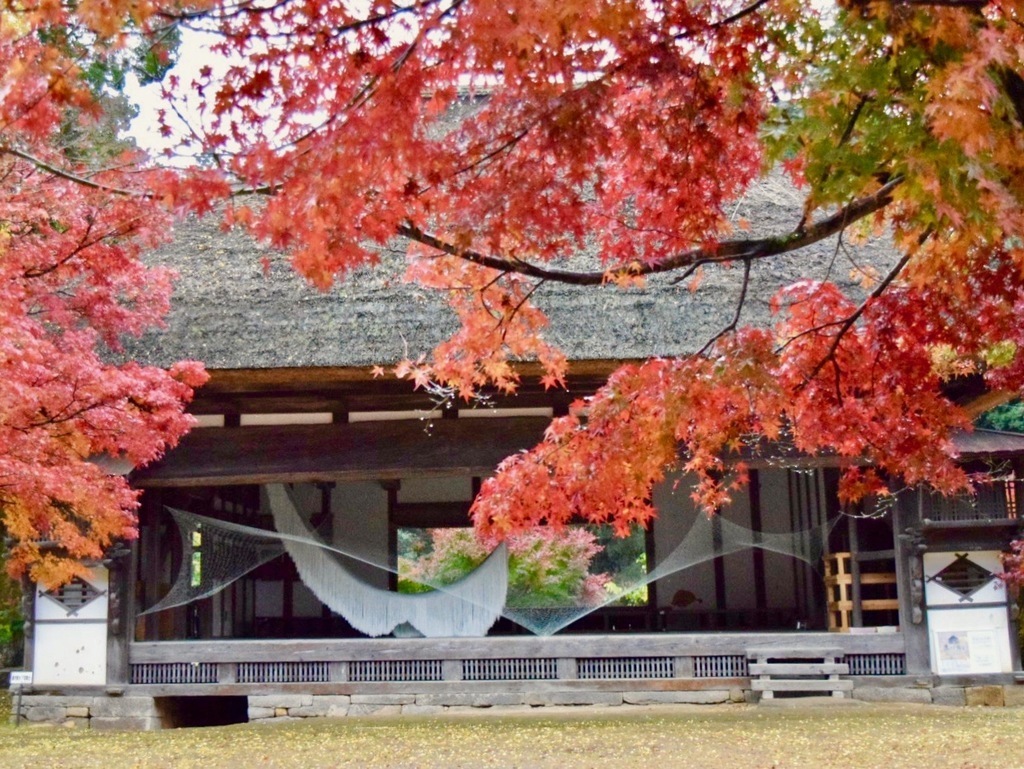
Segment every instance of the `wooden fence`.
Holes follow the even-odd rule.
[[[286,692],[335,693],[412,692],[439,687],[470,687],[538,683],[604,687],[608,682],[629,681],[629,688],[712,688],[747,684],[752,650],[778,649],[781,656],[794,648],[836,650],[855,675],[901,675],[904,671],[904,639],[898,632],[857,635],[815,632],[787,633],[758,633],[607,635],[465,639],[393,639],[198,641],[140,642],[129,644],[130,690],[156,696]]]

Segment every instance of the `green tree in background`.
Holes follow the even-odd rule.
[[[977,423],[977,427],[1011,432],[1024,433],[1024,401],[1016,400],[992,409],[981,416]]]
[[[519,607],[558,607],[602,604],[614,598],[632,605],[647,600],[644,588],[621,595],[623,586],[642,582],[646,571],[643,529],[635,529],[631,537],[615,537],[610,527],[568,527],[560,530],[538,527],[509,537],[509,583],[507,605]],[[493,543],[484,542],[469,528],[435,528],[399,531],[399,591],[418,594],[457,581],[479,566],[493,547]]]
[[[24,622],[21,610],[21,601],[22,595],[19,583],[9,577],[4,571],[0,570],[0,667],[12,667],[21,663],[23,648],[23,628]],[[6,547],[5,538],[0,535],[0,561],[6,558]]]

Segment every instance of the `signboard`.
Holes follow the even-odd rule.
[[[30,671],[11,671],[9,682],[11,686],[27,686],[32,684],[33,680],[33,673]]]
[[[1009,632],[1005,624],[1005,608],[1001,611],[981,609],[971,610],[944,610],[929,609],[929,621],[932,627],[933,670],[940,675],[957,675],[1008,672],[1012,669],[1009,652]],[[998,624],[998,619],[1003,619],[1002,628]]]

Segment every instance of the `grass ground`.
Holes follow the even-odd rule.
[[[201,767],[207,769],[226,767],[308,769],[315,767],[441,767],[445,769],[496,767],[643,769],[686,768],[721,769],[826,767],[904,769],[1024,769],[1024,709],[945,708],[933,706],[849,706],[842,707],[686,706],[652,709],[551,709],[520,714],[450,715],[434,718],[352,718],[139,733],[100,733],[56,727],[0,726],[0,767]]]

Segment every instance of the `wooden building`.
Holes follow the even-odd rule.
[[[257,529],[273,530],[267,490],[286,484],[300,513],[358,578],[374,590],[393,591],[397,542],[403,530],[464,526],[472,494],[501,458],[537,442],[550,416],[595,388],[624,360],[691,353],[732,316],[736,278],[726,270],[711,273],[696,294],[657,279],[645,290],[542,288],[538,301],[552,316],[552,336],[573,358],[567,391],[545,392],[527,364],[520,393],[478,407],[439,405],[404,382],[371,376],[371,366],[428,350],[454,326],[441,304],[387,269],[359,275],[324,295],[303,285],[276,256],[266,276],[253,243],[205,223],[182,228],[173,246],[154,256],[181,272],[170,328],[131,347],[131,356],[160,365],[188,357],[204,360],[213,375],[192,406],[201,424],[164,460],[132,473],[132,482],[144,491],[139,538],[95,566],[95,577],[52,593],[36,590],[27,652],[35,680],[23,702],[27,717],[101,727],[153,727],[276,717],[435,711],[443,707],[741,701],[775,693],[828,693],[872,699],[965,703],[978,686],[1001,701],[1019,701],[1016,614],[998,573],[998,554],[1020,530],[1024,437],[980,431],[960,438],[961,461],[1001,466],[1000,478],[973,499],[948,500],[905,489],[887,509],[843,511],[836,498],[837,470],[831,462],[772,453],[753,460],[750,486],[712,523],[694,509],[684,483],[656,490],[659,518],[642,540],[645,567],[656,575],[641,602],[578,612],[558,634],[533,635],[505,616],[483,637],[366,637],[307,586],[287,554],[261,561],[212,595],[148,614],[190,567],[199,586],[217,567],[211,542],[182,538],[169,507]],[[807,255],[770,261],[757,274],[745,319],[764,323],[772,289],[807,273]],[[738,213],[757,223],[786,222],[786,191],[775,188]],[[833,243],[819,249],[821,277],[835,274]],[[870,243],[857,258],[877,264],[888,258],[885,247]]]

